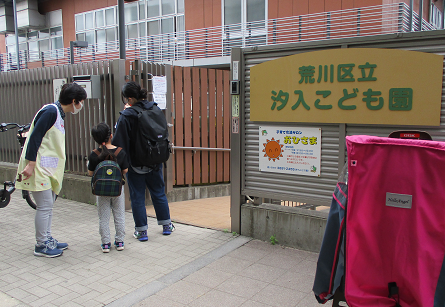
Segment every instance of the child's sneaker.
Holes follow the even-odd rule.
[[[145,230],[143,231],[135,231],[133,235],[134,237],[140,241],[146,241],[148,240],[147,231]]]
[[[53,242],[55,242],[52,244],[55,244],[57,249],[64,250],[68,248],[68,244],[66,243],[62,243],[57,240],[51,236],[49,238],[48,236],[48,241]]]
[[[36,256],[43,257],[51,257],[49,258],[56,257],[62,255],[63,251],[59,249],[56,248],[56,244],[55,243],[48,240],[49,241],[45,241],[42,245],[36,246],[35,247],[34,255]]]
[[[169,235],[175,230],[175,226],[171,223],[167,225],[163,225],[163,235]]]
[[[106,243],[108,244],[103,244],[102,243],[101,248],[103,252],[103,253],[107,253],[110,252],[111,243]]]
[[[114,244],[117,250],[120,251],[124,250],[124,243],[122,242],[116,242],[115,240]]]

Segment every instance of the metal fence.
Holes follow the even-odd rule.
[[[53,87],[53,79],[65,79],[72,83],[72,77],[78,75],[100,75],[101,99],[86,99],[83,111],[76,115],[69,115],[65,118],[66,138],[66,153],[67,157],[66,170],[82,174],[87,173],[86,163],[88,155],[95,145],[90,135],[91,127],[100,122],[107,122],[111,127],[115,124],[117,108],[123,105],[114,103],[117,98],[119,102],[121,97],[115,97],[113,86],[113,68],[119,63],[111,61],[101,61],[99,62],[40,68],[9,72],[0,74],[0,122],[16,122],[20,124],[26,124],[31,122],[36,112],[45,104],[55,102]],[[0,161],[6,162],[17,163],[20,156],[20,148],[14,131],[8,131],[0,134]]]
[[[243,23],[155,35],[126,40],[126,59],[139,59],[152,62],[163,62],[214,57],[229,56],[231,47],[245,47],[262,46],[338,38],[352,37],[404,32],[435,30],[434,26],[424,20],[420,23],[419,15],[415,12],[411,12],[410,7],[404,2],[399,3],[358,8],[272,19]],[[20,51],[20,68],[30,68],[70,64],[70,48],[57,49],[42,52]],[[119,45],[117,40],[112,42],[93,44],[86,48],[75,48],[73,56],[75,63],[95,61],[101,61],[119,58]],[[0,71],[5,71],[17,69],[16,53],[0,54]]]
[[[98,123],[105,122],[113,127],[123,107],[120,94],[121,85],[128,77],[137,82],[149,91],[149,99],[153,99],[153,76],[166,76],[167,84],[167,107],[165,111],[169,123],[171,123],[170,138],[174,145],[174,152],[168,163],[166,173],[167,187],[190,185],[228,182],[230,178],[230,129],[229,70],[223,70],[175,67],[137,60],[133,61],[114,60],[89,63],[40,68],[0,73],[0,122],[16,122],[22,125],[31,122],[35,114],[43,105],[54,101],[53,79],[65,79],[70,83],[76,75],[100,75],[100,99],[87,99],[82,112],[76,115],[68,115],[65,120],[67,157],[66,170],[78,174],[87,174],[87,158],[92,149],[97,146],[90,136],[90,129]],[[17,163],[20,156],[20,147],[14,131],[0,132],[0,161],[5,162]]]

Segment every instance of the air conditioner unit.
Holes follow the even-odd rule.
[[[0,4],[0,33],[13,32],[14,32],[14,22],[13,9],[12,2],[8,2],[2,1]]]
[[[38,0],[17,0],[16,4],[17,14],[17,25],[19,30],[33,29],[37,29],[44,28],[46,24],[45,16],[40,14],[38,11]],[[1,1],[0,6],[0,33],[14,33],[14,19],[13,6],[12,1]]]
[[[35,29],[44,28],[46,24],[45,16],[40,14],[38,11],[38,0],[17,0],[17,23],[19,29]]]

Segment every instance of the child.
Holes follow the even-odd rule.
[[[125,203],[124,190],[122,186],[122,191],[120,196],[115,197],[97,196],[96,199],[99,217],[99,232],[101,236],[102,245],[101,246],[103,252],[106,253],[110,252],[111,242],[109,225],[110,213],[111,210],[113,214],[116,233],[114,245],[118,251],[124,250],[125,224]],[[89,155],[88,164],[88,174],[92,176],[97,165],[104,160],[112,160],[117,162],[121,169],[123,176],[128,170],[128,163],[126,153],[122,149],[115,157],[114,153],[118,147],[111,144],[112,136],[110,127],[105,123],[101,123],[91,129],[91,134],[94,140],[100,145],[97,149],[100,152],[99,157],[94,151]]]

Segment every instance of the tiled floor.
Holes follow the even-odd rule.
[[[167,287],[136,304],[135,307],[159,307],[164,306],[187,307],[211,307],[215,306],[252,307],[312,307],[319,306],[312,292],[315,268],[318,254],[279,246],[256,240],[253,240],[179,281]]]
[[[219,197],[199,199],[169,203],[171,219],[180,223],[218,230],[225,230],[230,231],[231,226],[230,213],[230,196],[223,197]],[[147,206],[147,212],[148,216],[155,217],[155,214],[153,206]]]
[[[319,307],[312,292],[312,286],[318,254],[280,246],[212,229],[228,229],[230,225],[230,197],[223,197],[171,203],[172,220],[178,221],[175,232],[169,236],[163,236],[154,218],[149,219],[149,242],[139,242],[131,237],[134,225],[131,213],[126,212],[126,223],[127,237],[124,252],[113,250],[108,254],[103,254],[99,247],[100,241],[96,207],[64,199],[58,200],[54,208],[53,227],[54,235],[61,240],[69,240],[70,246],[61,257],[53,259],[34,257],[32,251],[34,243],[33,234],[33,220],[35,212],[26,205],[18,193],[14,193],[11,204],[1,210],[0,235],[15,243],[0,252],[0,306],[46,306],[77,306],[142,307],[172,306],[183,307],[229,306],[238,307]],[[202,226],[193,227],[182,223]]]
[[[105,255],[100,249],[100,237],[98,233],[97,207],[61,198],[54,205],[52,228],[53,236],[63,242],[68,242],[70,246],[61,257],[53,259],[33,256],[34,240],[34,212],[21,197],[21,193],[15,192],[9,205],[1,209],[0,236],[7,239],[7,243],[14,242],[0,251],[0,293],[0,306],[6,306],[6,300],[17,300],[24,304],[32,306],[103,306],[132,293],[146,284],[154,281],[186,265],[234,239],[233,235],[224,232],[177,223],[175,232],[169,236],[162,236],[162,227],[158,226],[155,219],[148,218],[149,228],[147,242],[139,242],[132,237],[134,224],[131,213],[126,213],[126,231],[125,250],[121,252],[114,249]],[[113,234],[113,221],[110,228]]]

